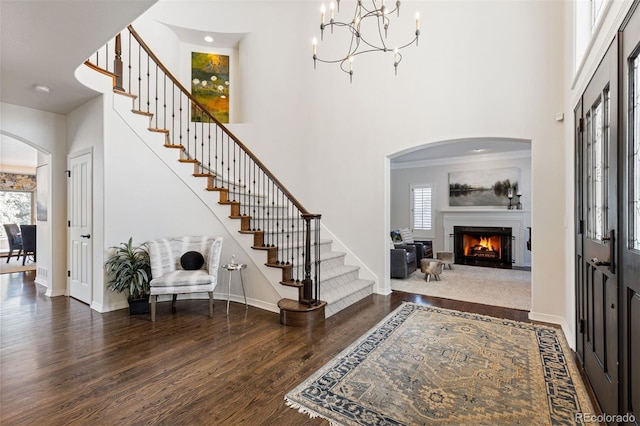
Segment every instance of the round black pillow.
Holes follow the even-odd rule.
[[[181,265],[184,270],[197,270],[201,268],[204,264],[204,257],[198,252],[194,251],[185,252],[181,257],[180,261]]]

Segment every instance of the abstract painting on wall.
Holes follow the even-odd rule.
[[[221,123],[229,123],[229,56],[210,53],[206,53],[192,52],[192,56],[191,67],[192,71],[191,80],[191,92],[198,102]],[[194,104],[192,108],[191,120],[199,122],[207,120]]]
[[[520,176],[520,168],[500,168],[494,169],[454,172],[449,172],[449,206],[507,206],[510,204],[508,196],[515,196],[520,194],[519,180]]]

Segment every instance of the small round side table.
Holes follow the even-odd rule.
[[[246,295],[243,282],[242,273],[242,269],[245,269],[247,265],[243,264],[229,263],[220,267],[228,272],[228,286],[227,309],[227,316],[229,313],[230,291],[232,275],[232,272],[237,271],[239,272],[243,293],[245,304],[245,309],[248,309],[248,303],[247,305]]]

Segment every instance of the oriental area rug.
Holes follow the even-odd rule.
[[[568,425],[582,424],[580,413],[594,413],[583,384],[561,330],[550,327],[413,304],[405,303],[331,361],[285,396],[287,405],[312,417],[323,417],[332,425]]]

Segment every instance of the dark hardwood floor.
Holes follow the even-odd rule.
[[[527,321],[527,312],[396,292],[389,296],[373,295],[335,315],[313,329],[286,327],[279,324],[279,315],[232,302],[229,317],[225,313],[224,301],[216,301],[213,318],[208,318],[208,301],[178,301],[176,311],[172,312],[170,303],[159,303],[155,324],[147,315],[131,316],[124,310],[100,314],[80,302],[68,297],[47,298],[34,282],[34,272],[0,275],[1,293],[0,425],[70,424],[113,425],[135,424],[184,425],[285,425],[326,424],[324,420],[310,418],[285,405],[284,395],[390,313],[404,301]]]

